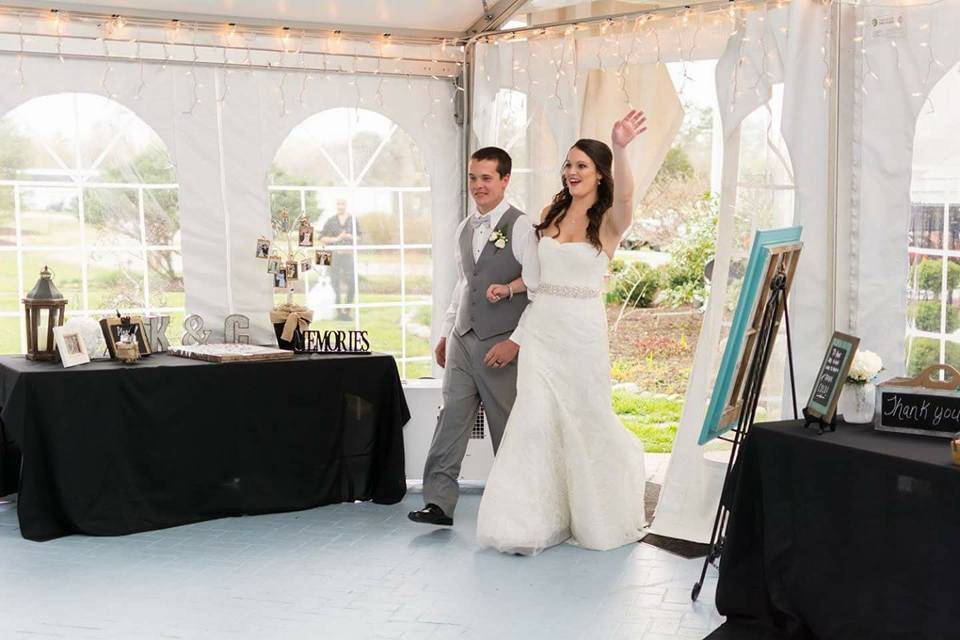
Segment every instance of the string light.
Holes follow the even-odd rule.
[[[229,91],[229,77],[230,71],[228,67],[229,60],[228,57],[227,48],[223,47],[222,67],[223,89],[223,93],[216,97],[218,104],[223,104],[225,101]],[[228,26],[227,39],[229,44],[236,34],[236,24],[231,22]]]
[[[565,56],[566,46],[566,38],[560,40],[560,55],[558,59],[555,55],[554,57],[555,67],[555,79],[554,92],[552,98],[556,100],[559,107],[562,112],[566,112],[563,102],[559,94],[560,88],[560,83],[562,67]]]
[[[138,25],[137,33],[137,37],[135,40],[135,57],[139,62],[139,68],[138,72],[139,82],[135,95],[133,96],[133,100],[138,101],[140,100],[142,93],[146,85],[144,77],[144,61],[140,54],[140,29]]]
[[[112,98],[113,96],[108,87],[109,77],[112,71],[112,66],[110,53],[108,45],[107,39],[103,37],[102,42],[103,52],[105,60],[105,68],[104,73],[101,79],[101,88],[107,98]]]
[[[379,55],[378,55],[376,68],[374,73],[378,76],[378,79],[376,91],[376,99],[380,108],[383,109],[384,105],[383,85],[384,79],[381,74],[382,66],[384,41],[390,37],[390,34],[384,34],[383,39],[379,41]]]
[[[303,49],[306,36],[304,31],[301,31],[297,52],[298,60],[298,64],[301,74],[301,84],[298,99],[301,109],[305,108],[305,102],[304,98],[309,77],[305,69],[305,63]]]
[[[62,45],[63,47],[61,12],[57,9],[51,9],[50,12],[52,17],[57,38],[56,45],[57,57],[62,64],[64,60]]]
[[[16,62],[16,73],[18,77],[19,87],[22,92],[26,85],[24,76],[23,65],[25,49],[25,39],[23,33],[22,13],[18,12],[17,16],[18,22],[18,52]]]
[[[192,78],[192,101],[190,107],[183,113],[191,115],[196,107],[201,101],[199,93],[199,83],[196,71],[196,67],[199,57],[197,47],[197,36],[198,24],[194,21],[192,32],[192,49],[193,57],[190,69],[185,73]]]

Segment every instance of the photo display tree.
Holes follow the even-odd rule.
[[[267,261],[267,272],[273,279],[274,290],[283,289],[286,294],[286,303],[271,310],[271,321],[275,326],[279,347],[292,349],[297,335],[308,329],[314,314],[306,308],[293,303],[294,283],[301,279],[304,273],[313,269],[313,255],[322,264],[324,251],[314,251],[315,229],[304,214],[293,218],[285,206],[271,216],[273,239],[260,238],[257,243],[256,256]]]

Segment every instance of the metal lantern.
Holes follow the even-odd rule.
[[[34,288],[22,299],[25,309],[27,348],[26,358],[32,360],[54,360],[58,358],[53,332],[54,327],[61,326],[64,320],[64,311],[67,301],[52,282],[52,272],[45,265]]]

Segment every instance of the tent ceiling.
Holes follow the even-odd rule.
[[[436,32],[438,36],[460,34],[482,17],[483,7],[481,0],[199,0],[166,0],[160,5],[153,0],[99,0],[92,2],[81,0],[56,0],[52,2],[39,2],[35,0],[21,0],[12,4],[26,6],[90,12],[115,13],[144,16],[158,16],[242,22],[253,21],[260,23],[343,27],[345,31],[360,28],[366,30],[423,32]]]

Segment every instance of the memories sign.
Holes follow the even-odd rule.
[[[314,330],[305,330],[295,335],[295,351],[302,353],[370,353],[370,343],[366,331],[360,331],[328,330],[324,331]]]

